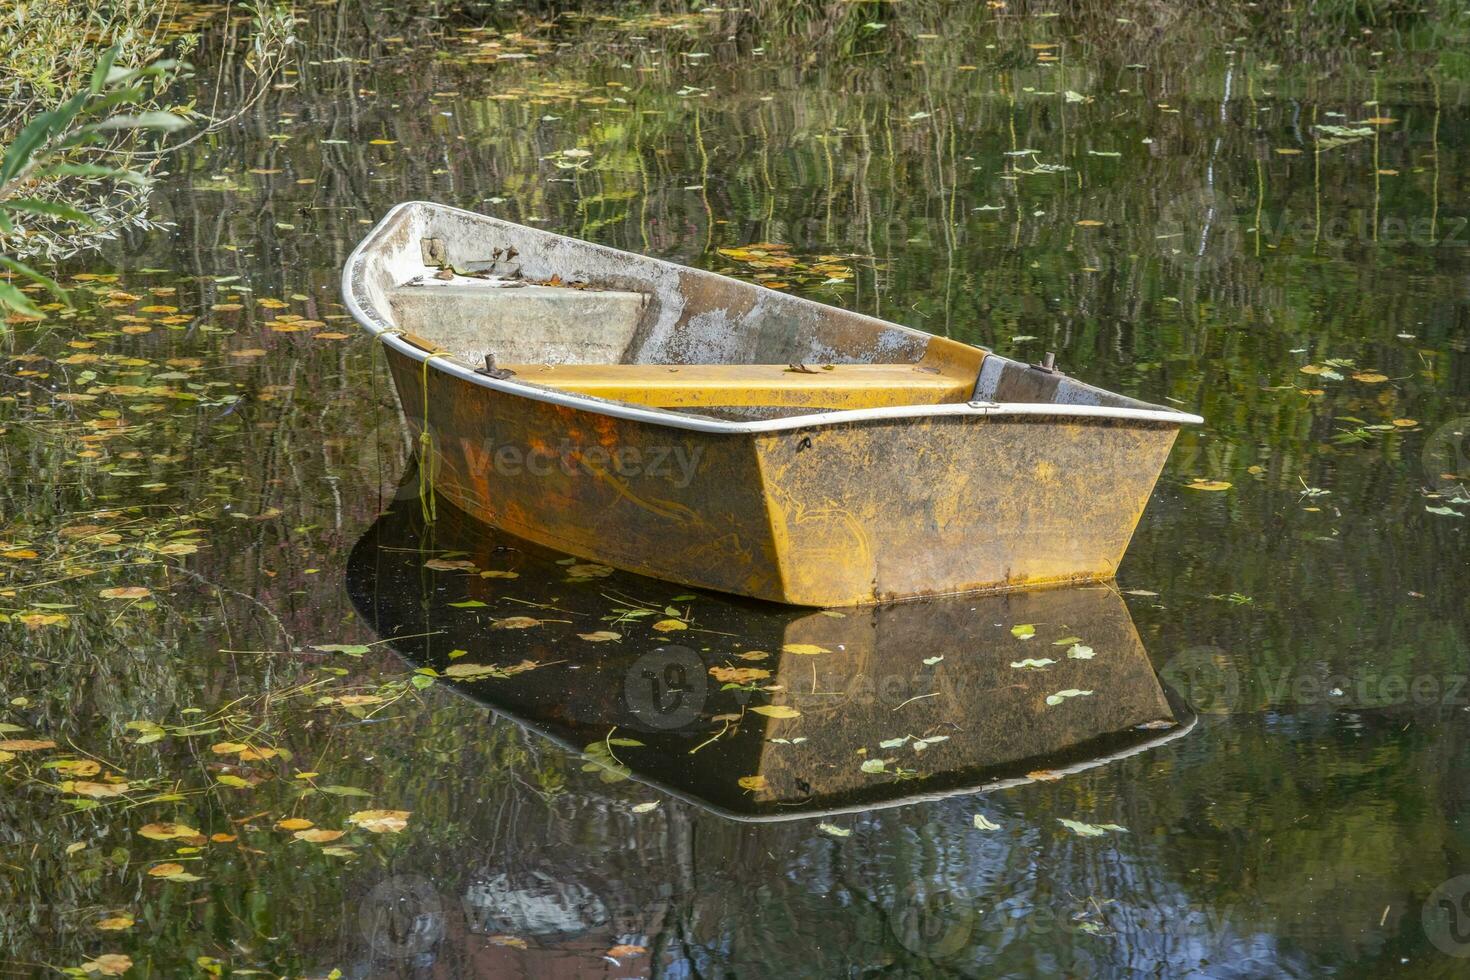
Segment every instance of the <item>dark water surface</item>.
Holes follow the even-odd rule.
[[[948,5],[838,4],[824,15],[611,11],[571,15],[510,4],[305,6],[292,71],[242,121],[171,156],[154,201],[169,230],[137,235],[66,270],[77,308],[11,331],[0,381],[0,789],[0,975],[29,975],[126,954],[136,975],[555,976],[1463,976],[1470,959],[1470,837],[1461,818],[1470,792],[1470,546],[1470,147],[1465,25],[1444,11],[1368,19],[1265,11]],[[831,615],[758,606],[620,575],[460,525],[450,512],[426,529],[383,362],[341,308],[336,276],[351,246],[389,206],[431,199],[762,282],[1033,360],[1049,349],[1078,378],[1206,417],[1181,437],[1112,590],[1070,590]],[[237,67],[221,58],[223,14],[197,55],[202,100],[231,99]]]

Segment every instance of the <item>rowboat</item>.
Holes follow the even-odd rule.
[[[772,821],[870,810],[1057,779],[1151,750],[1190,732],[1198,717],[1158,676],[1118,589],[1099,583],[968,596],[929,597],[835,614],[708,595],[680,599],[680,587],[609,569],[567,564],[565,555],[519,539],[448,507],[429,524],[417,499],[399,499],[357,540],[346,564],[346,589],[363,623],[415,667],[432,668],[447,689],[574,755],[610,782],[626,777],[734,820]],[[676,609],[688,630],[656,628],[666,609]]]
[[[409,202],[393,208],[350,255],[343,272],[344,301],[360,325],[383,344],[407,428],[424,462],[426,494],[524,538],[584,558],[669,581],[802,606],[862,605],[916,597],[1111,578],[1123,556],[1180,427],[1201,418],[1092,387],[1046,364],[1026,364],[977,347],[738,280],[431,203]]]

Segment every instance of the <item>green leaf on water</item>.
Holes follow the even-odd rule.
[[[1091,824],[1058,817],[1058,822],[1068,829],[1081,836],[1088,837],[1099,837],[1108,832],[1127,833],[1126,828],[1116,824]]]
[[[1091,690],[1065,689],[1048,696],[1045,700],[1047,705],[1052,706],[1059,705],[1065,700],[1076,697],[1089,696],[1093,694]]]

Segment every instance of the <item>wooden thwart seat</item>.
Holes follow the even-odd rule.
[[[969,400],[975,383],[974,373],[944,372],[930,365],[906,364],[840,364],[799,369],[783,364],[654,365],[648,364],[500,364],[518,380],[590,396],[662,408],[727,407],[807,407],[833,410],[955,402]]]

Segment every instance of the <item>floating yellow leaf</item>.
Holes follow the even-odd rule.
[[[37,751],[56,748],[56,743],[51,740],[40,740],[19,739],[0,741],[0,750],[15,753]]]
[[[220,742],[211,746],[211,751],[215,754],[223,755],[236,754],[249,750],[249,746],[243,743],[233,742]]]
[[[66,615],[58,613],[53,614],[39,613],[16,614],[13,618],[29,629],[35,630],[48,626],[69,624],[69,620]]]
[[[321,829],[307,829],[298,831],[293,835],[295,839],[311,843],[328,843],[336,840],[345,835],[345,831]]]
[[[127,782],[117,783],[102,783],[87,781],[64,782],[61,787],[64,792],[69,792],[92,798],[104,798],[121,796],[131,788]]]
[[[303,818],[286,818],[277,822],[276,829],[287,831],[300,831],[308,829],[314,826],[314,822]]]
[[[122,954],[103,954],[81,965],[80,969],[88,973],[95,973],[104,976],[122,976],[132,967],[133,962],[129,956]]]
[[[613,641],[621,639],[621,634],[611,631],[601,630],[588,633],[582,633],[578,634],[579,638],[592,642],[604,642]]]
[[[29,549],[15,549],[0,553],[0,557],[17,560],[30,560],[40,557],[36,551]]]
[[[136,586],[105,589],[99,592],[100,597],[108,599],[139,599],[146,598],[152,595],[151,590],[145,587]]]
[[[451,560],[436,558],[425,562],[423,567],[433,570],[476,570],[477,566],[473,561],[465,560]]]
[[[681,620],[669,618],[661,620],[652,624],[652,629],[662,632],[667,632],[684,630],[688,629],[688,625]]]
[[[222,833],[217,833],[210,836],[210,841],[217,843],[230,843],[237,840],[237,835]]]
[[[200,836],[198,831],[185,824],[177,822],[159,822],[148,824],[138,829],[137,834],[148,839],[163,841]]]
[[[745,776],[738,779],[738,785],[744,789],[757,792],[765,790],[767,786],[766,776],[760,775]]]
[[[1076,225],[1083,227],[1099,227],[1104,225],[1103,221],[1092,219],[1083,219],[1076,221]]]
[[[715,680],[725,683],[745,684],[753,681],[770,677],[771,671],[759,668],[714,666],[709,668],[709,673]]]
[[[797,643],[783,645],[782,650],[787,653],[799,655],[814,655],[832,652],[826,648],[814,644]]]
[[[749,709],[753,713],[779,719],[787,719],[797,717],[801,714],[798,710],[786,705],[764,705]]]
[[[739,659],[747,661],[759,661],[768,659],[770,655],[765,651],[748,651],[738,654]]]
[[[347,818],[348,822],[365,830],[375,833],[398,833],[406,828],[411,811],[391,810],[365,810],[354,813]]]
[[[1396,427],[1405,428],[1409,428],[1419,425],[1418,421],[1414,419],[1404,418],[1392,419],[1392,424]]]
[[[1362,372],[1352,375],[1353,379],[1362,383],[1371,384],[1375,384],[1382,383],[1388,380],[1388,377],[1380,373],[1374,372]]]
[[[540,625],[542,621],[531,617],[521,616],[514,616],[495,620],[492,628],[501,629],[522,629],[531,628]]]
[[[1186,485],[1187,489],[1206,491],[1223,491],[1231,488],[1232,484],[1228,482],[1215,480],[1206,480],[1200,479],[1192,482]]]
[[[135,919],[130,915],[125,914],[103,919],[95,923],[96,928],[103,931],[122,931],[131,928],[135,925]]]
[[[147,870],[147,874],[154,877],[167,878],[181,873],[185,870],[182,865],[175,863],[164,863],[153,866]]]

